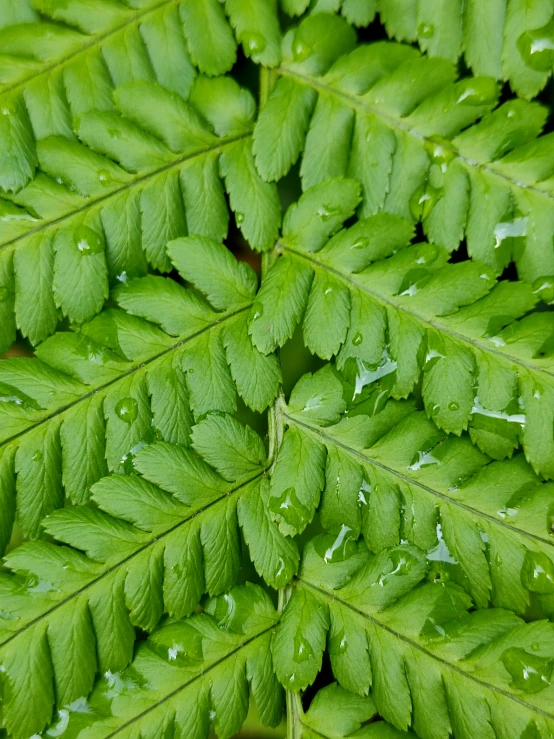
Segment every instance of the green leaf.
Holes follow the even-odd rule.
[[[321,667],[326,634],[329,624],[328,608],[321,604],[311,591],[305,588],[297,588],[293,592],[272,640],[272,649],[275,672],[281,684],[294,691],[304,689],[314,681]]]
[[[501,0],[480,11],[478,2],[467,7],[463,19],[460,2],[447,10],[431,0],[384,1],[380,11],[390,34],[412,40],[419,34],[424,48],[431,48],[433,39],[445,41],[436,56],[457,58],[463,33],[466,56],[481,76],[456,81],[453,66],[444,59],[419,57],[413,50],[394,43],[376,43],[355,48],[329,66],[318,63],[313,34],[317,19],[330,23],[333,17],[320,12],[307,18],[284,38],[285,52],[278,79],[261,111],[254,135],[256,162],[261,174],[270,180],[285,175],[303,149],[301,172],[304,190],[335,176],[354,176],[363,184],[361,214],[368,217],[384,210],[413,222],[423,221],[424,231],[433,242],[454,251],[466,236],[469,255],[489,265],[499,275],[511,261],[515,261],[521,278],[531,282],[554,271],[551,243],[544,237],[545,222],[550,223],[552,210],[548,184],[552,171],[543,152],[550,151],[550,136],[540,137],[546,113],[538,104],[512,99],[495,109],[499,93],[492,77],[502,78],[502,25],[509,15],[511,53],[504,52],[504,59],[516,61],[528,32],[514,29],[515,17],[525,24],[546,12],[542,1],[534,11],[524,9],[519,2],[512,3],[508,12]],[[527,62],[529,91],[538,81],[532,68]],[[318,28],[316,38],[323,40],[326,31]]]
[[[207,613],[197,613],[182,621],[173,620],[155,630],[148,639],[140,644],[130,666],[119,674],[108,673],[98,678],[88,702],[91,708],[91,719],[87,725],[96,735],[106,737],[114,731],[135,731],[145,737],[168,735],[178,732],[191,737],[205,736],[212,720],[220,737],[230,737],[238,731],[246,716],[250,696],[257,705],[264,725],[276,725],[281,717],[281,690],[274,677],[269,654],[269,642],[272,628],[278,617],[267,595],[258,586],[247,584],[233,588],[228,594],[207,604]],[[50,726],[49,732],[58,731],[64,720],[68,730],[79,732],[82,727],[80,709],[76,706],[70,706]],[[242,617],[240,623],[229,622],[227,615],[229,604],[233,604]],[[268,695],[272,695],[272,709],[264,710]],[[108,701],[111,709],[108,715],[105,710]]]
[[[278,19],[275,6],[270,0],[261,0],[261,2],[252,0],[226,0],[226,9],[238,40],[242,45],[245,54],[255,62],[265,66],[274,67],[279,63],[281,56],[280,51],[281,39]]]
[[[321,490],[323,486],[323,470],[326,454],[325,448],[320,442],[299,433],[297,429],[291,428],[286,431],[278,453],[275,467],[271,479],[271,485],[268,506],[273,518],[278,524],[283,534],[290,535],[301,533],[312,519],[319,502]]]
[[[506,611],[494,609],[467,612],[469,602],[454,584],[424,581],[425,567],[423,554],[411,546],[401,545],[369,559],[346,584],[333,584],[333,572],[320,554],[319,565],[312,554],[308,572],[301,569],[300,580],[277,629],[274,644],[274,659],[280,658],[278,677],[285,684],[296,667],[291,647],[293,627],[299,626],[301,637],[306,640],[311,636],[303,619],[302,603],[311,602],[311,612],[324,614],[317,632],[318,657],[322,650],[326,632],[333,619],[338,618],[342,625],[341,640],[337,636],[330,642],[331,658],[358,646],[354,637],[361,634],[367,641],[371,667],[364,677],[364,693],[371,685],[376,711],[402,732],[412,726],[419,736],[433,737],[444,736],[449,731],[458,736],[481,735],[483,726],[490,726],[491,736],[503,730],[522,732],[531,725],[538,736],[545,736],[551,728],[553,718],[550,706],[550,653],[554,633],[549,622],[527,623]],[[537,678],[529,682],[529,668]],[[307,684],[313,675],[308,673],[302,684]]]
[[[244,426],[231,416],[220,414],[210,414],[194,427],[192,434],[192,446],[200,454],[227,480],[237,480],[249,475],[258,474],[262,471],[267,463],[267,458],[264,444],[258,435],[248,426]]]
[[[288,582],[297,568],[299,556],[296,545],[283,537],[271,521],[267,507],[267,487],[260,497],[260,484],[266,463],[262,440],[234,419],[210,416],[199,424],[195,441],[207,436],[215,420],[224,422],[204,444],[207,459],[221,455],[224,443],[233,444],[242,437],[244,446],[242,460],[236,454],[224,469],[243,481],[227,483],[206,461],[192,450],[165,442],[151,443],[136,454],[136,466],[142,476],[117,474],[102,478],[91,487],[94,506],[75,506],[53,512],[42,521],[50,542],[28,542],[14,549],[5,560],[10,573],[4,573],[1,581],[4,618],[0,632],[0,663],[6,667],[7,681],[19,679],[9,659],[30,636],[46,629],[51,649],[39,658],[46,662],[40,674],[48,670],[56,684],[56,705],[64,706],[89,693],[96,671],[96,654],[100,673],[122,671],[131,659],[135,640],[134,625],[151,632],[166,612],[175,617],[189,616],[205,592],[215,596],[230,589],[236,581],[241,559],[241,546],[237,521],[237,502],[241,502],[240,521],[255,564],[268,582]],[[10,701],[9,716],[18,716],[22,703],[47,701],[39,696],[46,690],[41,678],[40,684],[28,686]],[[46,722],[39,710],[33,720]],[[275,717],[275,709],[266,708]]]
[[[178,5],[184,26],[184,30],[192,60],[202,73],[210,75],[218,75],[230,70],[236,60],[236,44],[220,3],[216,0],[184,0]]]
[[[204,262],[215,266],[208,280],[183,267],[200,288],[206,288],[218,307],[217,311],[192,288],[183,288],[173,280],[152,276],[123,283],[115,294],[130,311],[160,323],[175,335],[174,339],[149,322],[121,310],[109,309],[81,327],[81,332],[61,332],[44,341],[37,350],[38,359],[14,358],[0,363],[0,428],[0,450],[13,441],[18,448],[16,465],[19,519],[25,534],[35,538],[40,534],[40,520],[63,503],[66,495],[76,505],[88,502],[90,487],[108,471],[129,472],[140,449],[157,438],[188,445],[193,418],[214,410],[234,412],[236,389],[250,406],[261,412],[274,401],[282,377],[276,357],[258,354],[245,329],[246,310],[253,302],[255,283],[251,268],[241,268],[223,247],[210,246]],[[1,500],[6,502],[6,524],[10,529],[14,517],[9,513],[15,474],[0,477]],[[266,456],[258,450],[252,469]],[[1,537],[4,546],[10,537],[7,528]]]
[[[332,349],[328,346],[329,336],[344,337],[336,356],[339,368],[353,378],[352,400],[356,400],[368,383],[384,377],[392,397],[406,397],[422,378],[422,393],[427,414],[446,432],[459,434],[466,429],[483,429],[483,419],[492,419],[488,434],[478,433],[480,448],[495,458],[511,456],[521,438],[527,459],[536,471],[549,479],[553,474],[550,463],[552,435],[544,432],[554,417],[548,338],[553,330],[549,312],[533,312],[538,294],[523,282],[495,282],[490,269],[476,262],[447,263],[447,252],[426,242],[409,246],[410,226],[398,218],[379,214],[340,231],[314,254],[307,235],[291,230],[280,239],[280,256],[273,264],[251,310],[250,329],[254,344],[264,353],[284,344],[294,331],[304,311],[303,328],[306,343],[326,358],[339,344],[335,337]],[[308,308],[321,302],[322,285],[333,283],[332,290],[348,298],[331,319],[319,323]],[[294,217],[311,203],[320,186],[304,194],[292,213]],[[372,241],[361,234],[370,231],[375,223],[384,239]],[[359,249],[359,255],[342,260],[341,255]],[[317,223],[309,233],[320,238]],[[286,215],[285,224],[291,222],[292,216]],[[345,180],[335,180],[337,188]]]
[[[306,407],[320,399],[320,388],[308,374],[293,389],[288,407],[282,409],[283,424],[288,425],[272,479],[272,487],[282,488],[283,467],[296,478],[289,483],[298,494],[302,489],[298,481],[301,473],[319,481],[325,475],[318,519],[328,534],[320,548],[328,561],[339,562],[352,552],[353,541],[362,533],[369,548],[376,553],[406,540],[424,551],[438,577],[459,583],[480,608],[490,604],[524,615],[532,600],[537,599],[550,614],[548,575],[539,575],[539,570],[554,573],[554,562],[547,511],[553,485],[538,478],[519,452],[511,460],[493,461],[472,445],[467,435],[445,437],[412,401],[382,400],[388,393],[379,383],[364,388],[362,399],[339,418],[346,407],[341,403],[335,423],[307,416],[294,400],[300,390]],[[286,513],[291,519],[305,514],[304,500],[288,495]],[[300,450],[314,444],[327,450],[318,457],[314,453],[299,468]],[[314,376],[326,374],[338,381],[328,365]],[[289,437],[294,433],[295,452],[291,454]]]

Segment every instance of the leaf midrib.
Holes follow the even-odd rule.
[[[545,710],[526,702],[520,698],[465,671],[448,661],[428,650],[416,641],[398,632],[394,629],[334,594],[310,582],[302,577],[298,577],[299,582],[324,596],[330,600],[336,601],[372,624],[386,631],[400,640],[438,662],[443,666],[476,683],[483,688],[497,693],[520,704],[530,711],[540,714],[550,719],[554,719],[554,714],[550,714]]]
[[[268,470],[266,466],[255,475],[227,491],[203,507],[190,512],[188,516],[161,533],[155,534],[148,532],[152,538],[144,544],[138,547],[130,554],[109,567],[100,574],[62,600],[53,604],[51,608],[45,611],[30,621],[0,644],[0,651],[11,642],[18,638],[30,628],[45,619],[64,606],[122,567],[149,548],[154,546],[178,529],[204,513],[221,502],[234,496],[241,490],[257,479],[262,477]]]
[[[417,129],[406,124],[402,120],[389,115],[370,105],[358,97],[340,90],[324,83],[312,76],[303,74],[283,66],[275,70],[276,74],[294,79],[305,85],[331,96],[339,98],[346,102],[353,109],[363,110],[376,116],[391,128],[396,128],[423,142],[433,143],[433,138],[420,133]],[[451,142],[445,139],[444,147],[452,158],[457,160],[466,166],[481,170],[489,175],[504,181],[511,187],[517,187],[537,194],[554,201],[554,194],[535,185],[528,184],[510,177],[499,171],[489,164],[484,164],[460,154]]]
[[[219,318],[190,336],[180,339],[169,347],[147,359],[141,361],[124,373],[101,385],[95,387],[75,400],[62,406],[49,414],[44,418],[29,426],[25,429],[0,442],[0,449],[55,418],[59,415],[94,396],[104,391],[108,388],[150,365],[161,358],[177,350],[181,347],[218,326],[251,308],[251,303]],[[67,374],[57,370],[63,375]]]
[[[519,535],[550,546],[554,546],[554,541],[515,527],[504,521],[499,520],[490,514],[478,510],[462,502],[452,498],[434,489],[371,457],[346,445],[335,438],[324,433],[320,428],[309,425],[283,412],[284,418],[291,424],[303,428],[317,438],[324,439],[347,452],[352,456],[395,476],[407,484],[419,487],[428,493],[442,500],[446,503],[462,509],[473,515],[486,520]]]
[[[109,37],[134,24],[138,24],[141,20],[167,6],[177,4],[178,0],[162,0],[154,6],[150,6],[146,9],[141,11],[135,11],[132,18],[101,34],[88,34],[73,26],[62,22],[62,25],[81,34],[85,40],[88,36],[92,41],[84,45],[77,50],[55,60],[43,67],[40,71],[29,74],[28,76],[10,85],[0,88],[0,96],[25,86],[30,80],[36,79],[64,65],[71,60],[86,52],[95,46],[101,44]],[[55,21],[48,18],[48,22],[59,23]],[[33,24],[40,24],[40,21]]]
[[[110,739],[115,736],[138,720],[157,708],[194,683],[242,650],[261,637],[273,630],[277,624],[277,622],[271,626],[248,638],[239,645],[229,652],[223,657],[217,660],[204,669],[198,674],[164,697],[154,705],[146,709],[141,713],[134,716],[109,734],[104,735],[103,739]]]
[[[35,235],[51,227],[56,226],[68,219],[90,209],[135,187],[139,187],[146,181],[172,169],[180,167],[184,162],[199,158],[211,153],[219,151],[239,141],[249,138],[252,134],[248,132],[220,139],[215,143],[197,151],[180,157],[161,167],[138,176],[130,182],[97,198],[87,200],[85,204],[58,217],[48,221],[22,234],[0,244],[0,250],[6,248]]]
[[[383,305],[388,305],[404,313],[429,327],[448,335],[466,344],[481,350],[486,353],[496,355],[509,362],[526,368],[534,373],[539,373],[554,378],[554,371],[549,370],[538,366],[518,357],[513,356],[501,351],[497,348],[483,343],[458,332],[437,320],[433,320],[413,310],[409,310],[405,303],[398,302],[373,290],[366,285],[358,283],[350,276],[326,264],[319,261],[309,254],[299,251],[288,246],[282,242],[277,243],[277,249],[291,254],[308,262],[316,268],[322,269],[339,278],[349,285],[371,296]]]

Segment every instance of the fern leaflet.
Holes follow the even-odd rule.
[[[301,173],[304,190],[334,176],[351,176],[363,182],[363,196],[359,214],[369,216],[383,210],[411,221],[423,220],[423,228],[431,241],[453,251],[466,236],[469,254],[499,272],[514,259],[521,278],[531,282],[554,272],[554,256],[550,236],[553,213],[551,189],[551,135],[539,136],[546,119],[546,111],[538,104],[513,99],[496,108],[499,93],[492,79],[484,77],[457,79],[454,66],[445,60],[421,57],[414,48],[388,42],[357,47],[331,65],[318,58],[317,43],[341,26],[339,17],[317,15],[309,16],[284,38],[284,63],[277,69],[278,79],[256,125],[254,151],[261,174],[268,180],[282,178],[303,150]]]
[[[287,213],[278,247],[281,255],[272,267],[251,311],[250,332],[257,347],[268,353],[288,339],[303,315],[304,342],[311,351],[326,359],[336,354],[339,369],[348,368],[357,376],[355,390],[358,394],[366,382],[388,374],[392,397],[407,397],[421,377],[423,398],[428,416],[445,432],[459,434],[468,427],[478,446],[495,459],[510,456],[519,439],[518,423],[523,425],[521,438],[528,461],[546,478],[552,477],[554,400],[551,351],[552,312],[532,312],[540,295],[524,282],[496,282],[490,269],[474,260],[450,265],[446,251],[427,242],[408,246],[411,230],[405,221],[383,214],[360,220],[351,228],[338,231],[342,223],[352,215],[359,201],[359,185],[351,180],[334,179],[310,189]]]
[[[351,396],[352,386],[327,366],[312,375],[305,375],[293,390],[288,405],[279,405],[280,420],[287,426],[271,480],[268,507],[284,534],[299,534],[311,520],[317,508],[321,525],[336,537],[336,549],[362,534],[369,549],[376,553],[405,540],[425,551],[439,578],[451,578],[465,588],[480,609],[490,604],[526,615],[533,601],[547,617],[552,615],[554,587],[554,553],[552,549],[551,520],[552,483],[541,483],[520,454],[501,462],[493,461],[473,446],[465,434],[461,438],[444,436],[412,401],[386,401],[387,387],[377,383],[367,386],[362,396],[346,406],[342,394]]]
[[[184,288],[169,278],[150,276],[129,281],[120,287],[116,298],[126,310],[108,309],[83,326],[80,333],[59,332],[37,347],[37,359],[15,358],[0,362],[1,426],[0,449],[0,501],[4,512],[2,548],[8,543],[15,512],[15,490],[19,522],[25,534],[34,539],[39,535],[41,518],[63,505],[65,495],[75,503],[86,503],[91,485],[109,470],[123,473],[138,450],[158,433],[167,441],[188,444],[192,419],[213,410],[233,413],[236,409],[236,391],[256,411],[264,410],[276,397],[281,375],[276,357],[266,357],[257,352],[246,333],[247,312],[256,292],[256,278],[251,268],[238,262],[223,245],[197,236],[173,241],[169,249],[183,277],[208,294],[209,303],[192,288]],[[161,324],[163,331],[147,321]]]
[[[328,536],[313,538],[305,548],[299,581],[285,610],[273,641],[273,657],[279,680],[290,689],[303,689],[315,679],[327,637],[334,675],[342,686],[364,696],[370,688],[379,714],[402,731],[412,725],[420,739],[442,739],[452,733],[459,738],[533,735],[548,738],[554,727],[551,681],[554,625],[543,620],[528,624],[506,610],[492,609],[467,613],[472,601],[455,584],[424,581],[428,565],[420,550],[410,544],[393,547],[373,556],[363,545],[352,542],[329,551]]]

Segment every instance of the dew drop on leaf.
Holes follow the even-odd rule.
[[[416,189],[410,199],[409,204],[410,212],[415,221],[424,220],[430,214],[438,200],[443,196],[444,192],[442,188],[436,188],[428,183]]]
[[[451,411],[456,411],[459,409],[459,405],[457,402],[453,401],[448,404],[448,409]]]
[[[41,462],[43,459],[43,454],[40,450],[36,450],[33,455],[32,457],[32,461],[37,462]]]
[[[235,215],[236,222],[239,226],[243,224],[245,217],[243,212],[237,211]]]
[[[261,34],[254,31],[247,31],[242,34],[241,41],[247,54],[258,54],[264,51],[266,47],[266,42],[264,38]]]
[[[294,653],[293,657],[294,661],[299,662],[304,662],[308,660],[313,657],[313,651],[310,644],[303,636],[303,635],[297,632],[294,638]]]
[[[553,667],[553,661],[544,659],[536,655],[530,654],[526,650],[514,647],[504,651],[500,658],[504,666],[512,678],[512,686],[529,694],[538,692],[548,687],[550,683]]]
[[[295,488],[289,487],[278,496],[270,496],[268,504],[269,508],[272,513],[283,520],[297,531],[301,531],[310,520],[310,514],[308,510],[299,500],[294,489]]]
[[[75,230],[73,239],[78,250],[83,256],[87,256],[100,253],[104,250],[104,241],[98,233],[86,226],[82,226]]]
[[[529,591],[544,595],[554,593],[554,564],[544,553],[527,551],[524,560],[521,573],[521,581],[524,587]]]
[[[0,303],[4,302],[10,297],[11,293],[11,292],[8,287],[4,286],[0,286]]]
[[[341,654],[345,654],[348,647],[347,638],[343,628],[338,633],[334,634],[330,637],[330,650],[334,655]]]
[[[524,32],[519,37],[517,41],[517,45],[525,63],[530,67],[538,71],[550,71],[554,61],[554,21],[551,21],[540,28]]]
[[[435,32],[435,28],[433,24],[421,23],[418,28],[418,35],[423,38],[432,38]]]
[[[138,402],[133,398],[127,397],[119,400],[115,407],[115,413],[122,421],[130,425],[137,418],[138,412]]]
[[[362,249],[366,248],[369,244],[369,239],[362,237],[363,238],[359,238],[352,244],[353,245],[349,248],[359,250],[357,249]]]
[[[263,314],[264,308],[262,303],[257,302],[252,305],[250,319],[250,323],[260,318]]]
[[[296,33],[292,48],[293,54],[295,61],[299,62],[303,61],[309,57],[312,52],[311,46],[302,38],[300,29],[298,29]]]
[[[315,541],[315,548],[318,553],[326,563],[332,563],[341,562],[347,560],[357,551],[355,542],[347,536],[352,529],[346,525],[342,525],[338,535],[334,536],[329,534],[318,537]]]
[[[363,337],[361,333],[357,332],[352,339],[352,344],[355,346],[359,346],[363,341]]]
[[[554,304],[554,276],[548,276],[544,277],[540,277],[533,282],[533,292],[540,300],[549,305]]]
[[[492,78],[485,77],[469,78],[461,82],[458,87],[460,91],[459,97],[456,101],[457,104],[472,105],[477,105],[475,106],[494,104],[497,98],[497,86],[495,82]]]

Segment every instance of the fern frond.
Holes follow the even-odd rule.
[[[353,388],[327,365],[313,375],[305,375],[292,391],[288,406],[282,405],[279,412],[286,429],[272,477],[268,505],[283,534],[299,534],[311,520],[317,508],[324,529],[337,537],[337,548],[362,534],[369,549],[375,552],[406,541],[424,550],[440,576],[451,577],[465,588],[477,606],[485,609],[490,603],[525,615],[532,604],[539,604],[545,614],[553,616],[554,560],[551,516],[554,484],[541,482],[519,453],[509,460],[495,462],[475,448],[466,435],[445,437],[412,401],[386,400],[387,388],[377,383],[368,385],[356,405],[343,402],[343,384],[349,395]]]
[[[315,2],[312,12],[340,12],[352,25],[365,26],[373,21],[378,12],[389,36],[400,41],[416,42],[431,56],[441,57],[455,62],[463,54],[467,65],[477,75],[484,75],[509,82],[512,89],[519,96],[530,99],[541,91],[550,77],[552,65],[552,50],[543,42],[551,36],[551,24],[554,8],[551,0],[541,0],[531,3],[520,0],[497,0],[485,3],[475,0],[465,3],[457,0],[447,3],[436,0],[335,0],[322,8]],[[300,15],[308,8],[309,0],[281,0],[282,8],[290,15]]]
[[[330,69],[317,65],[317,54],[303,38],[308,34],[322,38],[336,16],[311,15],[284,39],[284,63],[276,70],[279,78],[256,124],[254,149],[260,174],[269,181],[283,176],[303,150],[301,173],[304,190],[334,176],[351,176],[363,182],[363,196],[359,215],[368,216],[383,210],[414,222],[421,220],[428,239],[452,252],[466,236],[469,255],[491,266],[499,274],[510,261],[515,260],[521,278],[531,282],[554,272],[554,252],[550,236],[554,215],[552,192],[552,135],[539,136],[546,119],[547,112],[540,104],[511,99],[497,108],[498,88],[490,77],[456,79],[455,66],[443,59],[421,57],[414,48],[384,41],[359,47],[337,60]],[[314,33],[316,19],[320,28]]]
[[[87,502],[89,486],[109,471],[123,472],[139,449],[159,434],[167,441],[188,444],[192,419],[213,410],[233,413],[236,409],[236,390],[250,407],[260,412],[275,399],[282,374],[276,357],[264,357],[254,348],[247,333],[247,314],[255,295],[257,279],[251,267],[237,261],[224,246],[203,237],[187,237],[170,243],[170,252],[180,273],[193,287],[185,288],[169,278],[149,276],[121,284],[116,299],[127,310],[107,309],[81,328],[80,333],[59,332],[42,343],[36,350],[37,358],[16,358],[0,361],[0,498],[2,507],[13,514],[15,490],[19,523],[28,537],[38,537],[42,518],[64,504],[64,494],[75,504]],[[13,515],[2,522],[2,549],[7,543]],[[195,290],[206,291],[211,304]],[[162,325],[163,331],[148,321]]]
[[[47,735],[81,734],[107,739],[111,737],[153,737],[205,739],[212,721],[220,739],[226,739],[236,733],[245,720],[251,692],[263,724],[275,726],[280,720],[282,709],[282,693],[273,673],[269,644],[272,630],[278,617],[268,596],[260,587],[248,583],[235,587],[224,596],[208,600],[202,614],[196,614],[185,620],[169,620],[153,632],[147,641],[141,643],[129,668],[116,672],[108,670],[99,678],[89,699],[80,694],[78,700],[59,706],[56,718]],[[24,739],[51,721],[54,690],[48,652],[53,630],[37,632],[34,640],[35,650],[9,661],[7,673],[4,677],[5,705],[4,724],[16,739]],[[75,666],[80,675],[97,669],[93,652],[83,656],[82,662]],[[72,663],[73,655],[65,635],[66,643],[59,644],[58,657]],[[34,702],[30,701],[27,692],[33,680],[42,684]],[[24,709],[17,710],[18,701]]]
[[[450,734],[461,738],[535,736],[547,739],[554,731],[552,660],[554,645],[554,624],[544,621],[527,623],[507,611],[496,609],[467,612],[471,603],[467,595],[453,583],[425,582],[428,565],[422,552],[412,545],[393,546],[372,557],[363,545],[350,542],[348,548],[337,547],[332,556],[326,553],[329,536],[317,537],[306,545],[299,581],[282,616],[272,644],[274,662],[279,680],[291,690],[303,689],[316,678],[327,639],[334,675],[342,686],[364,696],[370,688],[379,714],[402,731],[412,726],[421,739],[446,739]]]
[[[169,240],[192,232],[219,240],[226,236],[229,218],[224,189],[228,194],[238,222],[246,238],[258,249],[270,248],[278,232],[280,207],[275,186],[262,182],[253,165],[250,134],[256,107],[251,95],[230,78],[198,78],[188,102],[154,82],[134,81],[116,88],[113,97],[118,113],[108,110],[83,111],[76,126],[81,142],[59,135],[50,135],[36,143],[41,172],[10,200],[0,200],[0,211],[5,212],[0,235],[0,350],[7,350],[14,338],[16,325],[35,344],[52,334],[62,314],[78,324],[90,319],[99,311],[108,295],[108,284],[146,273],[149,264],[164,273],[173,269],[165,247]]]
[[[381,214],[363,219],[350,228],[338,231],[342,223],[353,214],[359,200],[359,184],[350,180],[333,179],[311,189],[287,212],[278,249],[281,255],[273,265],[252,308],[249,329],[256,347],[268,353],[283,345],[303,316],[304,341],[312,352],[326,359],[336,355],[339,369],[347,368],[357,376],[355,391],[357,395],[366,382],[390,374],[390,393],[394,398],[407,397],[420,379],[426,411],[440,429],[457,434],[469,427],[478,446],[495,459],[510,456],[519,439],[518,423],[522,425],[521,438],[528,462],[547,479],[553,477],[554,368],[551,346],[554,316],[550,311],[532,311],[542,293],[523,282],[496,281],[490,268],[473,261],[449,264],[446,250],[425,242],[408,246],[412,226],[396,216]]]
[[[113,86],[134,80],[155,81],[186,98],[196,75],[193,64],[203,73],[214,76],[228,72],[236,61],[236,42],[220,0],[140,0],[130,3],[119,0],[70,0],[62,3],[49,0],[34,0],[34,7],[45,17],[41,22],[26,2],[20,12],[2,8],[2,26],[0,30],[0,47],[2,51],[2,78],[0,88],[0,106],[5,116],[0,127],[0,189],[16,192],[30,181],[41,158],[34,142],[50,135],[72,135],[72,119],[92,110],[111,110],[110,90]],[[281,38],[275,7],[271,0],[227,0],[225,7],[246,54],[258,63],[274,66],[279,63]]]
[[[96,673],[117,672],[125,668],[132,658],[135,639],[134,626],[150,633],[165,613],[177,618],[189,617],[205,592],[213,597],[227,591],[236,583],[241,560],[239,523],[257,571],[274,587],[284,587],[296,572],[299,559],[296,544],[281,535],[267,512],[268,482],[264,476],[268,466],[263,442],[254,432],[231,417],[209,415],[192,429],[192,449],[157,441],[139,451],[133,464],[141,476],[115,475],[104,478],[91,487],[95,508],[80,506],[58,510],[44,519],[43,528],[57,542],[28,542],[19,546],[5,557],[5,564],[14,574],[1,574],[3,616],[0,628],[0,659],[7,681],[22,679],[16,659],[24,651],[30,664],[41,661],[44,665],[7,702],[5,724],[14,728],[16,718],[34,705],[44,705],[44,712],[28,734],[40,730],[49,719],[53,701],[59,710],[89,693]],[[56,698],[46,705],[53,677]]]
[[[357,739],[407,739],[415,736],[412,732],[406,733],[400,732],[390,724],[378,719],[375,703],[371,696],[359,696],[346,690],[336,683],[332,683],[319,691],[313,698],[307,711],[301,713],[297,721],[301,728],[300,739],[344,739],[353,736]]]

